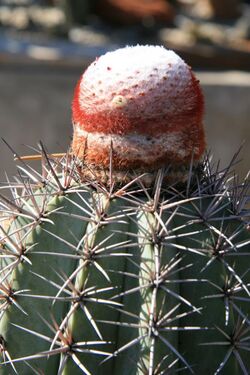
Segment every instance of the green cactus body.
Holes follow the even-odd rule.
[[[2,198],[3,224],[7,217],[11,221],[7,230],[2,224],[1,273],[1,310],[0,323],[2,362],[0,366],[0,374],[61,374],[65,375],[96,374],[152,375],[181,373],[238,375],[249,373],[249,311],[250,307],[248,262],[249,256],[249,233],[241,219],[242,213],[238,208],[240,204],[226,188],[224,181],[218,184],[220,177],[216,174],[209,178],[204,174],[197,176],[198,181],[189,188],[164,187],[163,171],[158,173],[154,189],[143,187],[143,178],[137,178],[134,183],[109,190],[100,183],[79,182],[76,165],[65,170],[65,160],[54,164],[51,160],[49,166],[52,171],[46,179],[33,177],[34,182],[26,180],[20,193],[16,188],[14,202]],[[28,168],[27,175],[32,174]]]

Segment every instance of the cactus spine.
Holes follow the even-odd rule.
[[[13,199],[1,197],[0,320],[0,374],[58,374],[67,375],[90,374],[154,375],[179,373],[188,374],[221,374],[232,375],[249,374],[249,312],[250,302],[248,262],[250,237],[245,221],[247,214],[245,210],[247,183],[230,182],[230,167],[222,172],[212,171],[208,157],[199,162],[204,146],[201,124],[196,123],[195,139],[196,149],[190,164],[190,152],[175,164],[176,151],[168,145],[156,152],[157,163],[152,163],[149,155],[142,168],[127,157],[125,164],[119,164],[119,155],[125,154],[120,142],[120,135],[132,148],[134,140],[131,135],[132,119],[127,94],[123,91],[123,106],[108,107],[103,98],[98,102],[103,111],[93,113],[84,105],[79,109],[76,104],[74,122],[78,132],[74,135],[73,148],[74,156],[70,153],[60,160],[50,157],[41,144],[42,172],[38,172],[20,158],[20,176],[17,182],[9,184]],[[200,120],[201,104],[199,92],[191,74],[188,79],[189,91],[194,89],[193,100],[199,108],[191,119]],[[192,147],[180,123],[180,118],[187,120],[187,111],[178,112],[177,118],[179,141]],[[142,117],[137,118],[140,128],[137,145],[145,144],[144,126],[148,127]],[[161,165],[161,153],[169,158],[173,157],[171,168]],[[115,133],[120,122],[112,128],[113,120],[119,118],[123,123],[123,135]],[[106,135],[100,127],[104,118],[110,126]],[[106,158],[106,136],[110,140],[109,163]],[[152,111],[158,108],[159,98],[155,91]],[[99,156],[92,146],[102,139]],[[174,118],[167,112],[163,114],[171,119],[172,137]],[[97,123],[97,133],[91,127],[93,118]],[[163,121],[155,116],[156,128]],[[152,129],[150,141],[158,136]],[[144,78],[137,85],[145,85]],[[103,168],[99,162],[103,156]],[[147,107],[141,107],[145,114]],[[121,93],[115,92],[116,99]],[[136,172],[132,180],[133,168]]]

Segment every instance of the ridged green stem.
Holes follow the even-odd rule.
[[[3,251],[9,251],[11,258],[3,255],[1,263],[1,281],[6,287],[8,282],[13,291],[13,304],[6,299],[6,307],[0,319],[0,331],[9,354],[13,359],[42,353],[28,362],[33,369],[23,361],[12,363],[20,374],[31,375],[35,371],[50,375],[58,374],[67,375],[89,374],[100,375],[152,375],[179,370],[186,374],[200,374],[245,375],[241,362],[249,366],[247,355],[247,335],[249,294],[247,278],[249,247],[249,234],[240,220],[233,218],[227,200],[218,200],[215,196],[185,199],[178,197],[172,198],[139,194],[118,197],[82,186],[63,195],[52,194],[40,218],[17,216],[10,226]],[[13,371],[9,364],[0,366],[0,375],[8,375]],[[43,196],[36,195],[37,203],[41,208],[44,204]],[[29,202],[32,213],[36,204],[32,198]],[[228,342],[225,335],[229,335],[232,340]],[[21,243],[20,254],[16,250]],[[233,338],[236,331],[239,338]]]

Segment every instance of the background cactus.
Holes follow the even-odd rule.
[[[137,80],[140,89],[148,87],[144,94],[147,105],[143,107],[140,91],[115,92],[110,99],[104,95],[93,108],[85,105],[83,76],[76,91],[73,110],[74,127],[82,131],[74,133],[73,152],[58,160],[49,156],[41,144],[42,170],[38,172],[20,158],[19,173],[16,183],[9,183],[12,199],[1,196],[2,217],[1,221],[0,300],[0,348],[2,356],[0,374],[132,374],[172,374],[180,372],[184,374],[249,374],[249,308],[250,304],[249,279],[249,233],[246,227],[247,180],[240,184],[231,174],[231,165],[220,173],[217,168],[213,171],[208,156],[199,161],[204,149],[204,136],[202,126],[202,95],[192,73],[179,58],[174,57],[178,67],[169,78],[164,89],[155,78],[150,82],[150,75]],[[150,130],[149,143],[160,135],[160,128],[167,138],[171,132],[178,129],[180,142],[177,147],[187,146],[185,157],[177,159],[178,150],[170,149],[165,138],[154,159],[145,153],[143,166],[138,162],[130,164],[129,143],[132,134],[138,135],[137,147],[145,146],[146,133]],[[167,92],[173,76],[178,88],[178,111],[161,106],[168,99]],[[153,99],[151,105],[151,127],[147,116],[143,121],[150,94]],[[133,116],[129,105],[140,104],[141,114]],[[94,160],[92,143],[96,146],[96,138],[100,142]],[[121,149],[119,142],[123,135],[127,149]],[[158,77],[165,76],[161,62]],[[161,154],[166,156],[168,167],[162,161]],[[124,157],[125,163],[118,163],[120,154]],[[100,130],[104,118],[108,126]],[[169,129],[164,124],[163,117],[168,120]],[[190,116],[186,104],[192,108]],[[116,102],[122,96],[122,105]],[[150,85],[156,88],[153,94]],[[183,68],[187,75],[183,77]]]

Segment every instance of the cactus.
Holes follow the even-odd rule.
[[[103,56],[88,68],[77,85],[73,102],[74,135],[71,149],[65,156],[58,158],[48,154],[41,143],[39,148],[42,161],[41,171],[37,171],[21,157],[16,156],[19,161],[19,174],[14,183],[7,183],[13,198],[1,196],[0,323],[0,375],[21,374],[71,375],[86,374],[156,375],[181,373],[186,374],[221,374],[232,375],[249,374],[250,365],[249,350],[250,345],[249,332],[250,291],[248,258],[250,237],[246,222],[247,180],[240,184],[231,172],[236,156],[228,167],[221,171],[212,167],[209,156],[205,154],[205,143],[202,123],[203,101],[199,85],[189,67],[174,53],[159,47],[136,47],[114,51]]]

